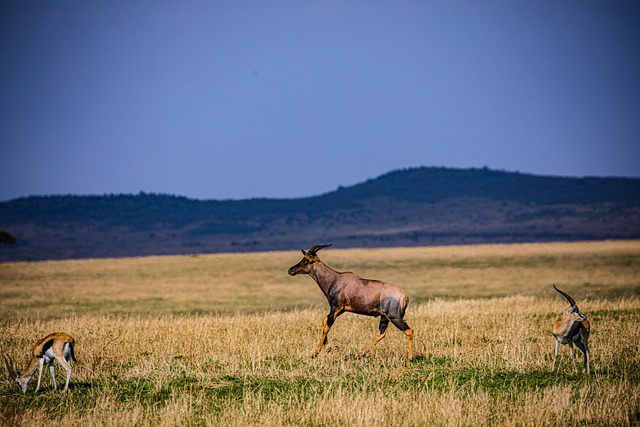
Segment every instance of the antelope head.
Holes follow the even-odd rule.
[[[6,367],[10,377],[19,387],[23,394],[26,394],[28,384],[31,378],[30,376],[26,377],[23,376],[20,370],[15,369],[13,362],[10,356],[3,355]]]
[[[573,298],[553,285],[554,289],[566,298],[570,305],[569,307],[564,310],[564,317],[568,319],[573,321],[582,322],[586,320],[587,316],[582,313],[578,308]]]
[[[308,251],[302,250],[303,256],[302,260],[288,270],[288,274],[293,276],[297,274],[307,274],[311,271],[311,267],[313,263],[320,261],[316,253],[319,250],[326,247],[332,246],[332,244],[316,244]]]

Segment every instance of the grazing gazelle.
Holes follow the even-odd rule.
[[[552,371],[555,371],[556,363],[560,344],[568,344],[570,348],[570,354],[572,359],[574,358],[573,347],[573,342],[584,353],[583,372],[590,373],[589,358],[588,340],[590,332],[590,323],[586,315],[579,311],[576,303],[570,296],[553,285],[554,289],[565,297],[571,305],[564,311],[562,317],[553,323],[552,332],[555,337],[555,351]]]
[[[25,395],[29,383],[36,371],[39,370],[39,374],[36,392],[39,391],[43,369],[45,365],[49,365],[54,387],[55,390],[57,387],[54,370],[54,361],[57,361],[66,370],[66,380],[64,391],[68,389],[72,369],[70,363],[71,358],[76,362],[74,351],[74,340],[69,334],[62,332],[55,332],[44,337],[35,344],[29,364],[23,373],[19,370],[15,369],[12,359],[7,355],[3,356],[10,376],[17,384]]]
[[[404,332],[408,339],[408,356],[411,361],[413,357],[413,331],[403,318],[408,304],[408,297],[402,290],[391,284],[376,280],[363,279],[351,272],[337,272],[323,263],[316,254],[317,251],[332,244],[316,244],[307,253],[302,249],[303,256],[302,260],[287,271],[289,275],[307,274],[314,279],[328,300],[330,307],[330,311],[323,321],[323,333],[320,341],[312,357],[317,356],[327,342],[327,336],[331,327],[338,316],[347,311],[353,313],[377,317],[381,316],[378,335],[362,350],[358,357],[363,356],[376,344],[385,337],[387,327],[390,321],[399,329]]]

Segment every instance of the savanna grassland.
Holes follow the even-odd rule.
[[[417,358],[408,362],[405,336],[390,325],[386,338],[361,360],[355,356],[376,334],[378,319],[348,314],[341,316],[332,328],[327,348],[314,360],[309,357],[320,337],[322,320],[329,308],[316,284],[306,276],[288,277],[286,269],[300,260],[301,252],[283,252],[0,264],[0,351],[9,355],[23,368],[34,341],[53,331],[66,331],[76,338],[76,358],[69,392],[53,391],[49,373],[45,370],[42,389],[35,395],[36,377],[24,397],[6,376],[0,384],[1,425],[44,425],[55,421],[56,426],[293,425],[536,425],[639,425],[640,417],[640,241],[598,242],[352,250],[325,249],[318,254],[330,267],[392,282],[403,288],[412,299],[405,318],[415,331]],[[571,294],[591,322],[591,376],[580,373],[581,358],[574,363],[563,346],[557,372],[550,372],[554,343],[549,326],[568,303],[551,288],[552,283]],[[58,384],[64,381],[58,367]]]

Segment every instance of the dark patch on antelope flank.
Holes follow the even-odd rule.
[[[409,325],[403,320],[404,312],[404,307],[402,307],[397,299],[390,297],[381,300],[379,305],[380,309],[386,316],[396,327],[402,331],[409,329]]]
[[[46,353],[52,346],[54,341],[55,340],[51,339],[47,341],[46,341],[43,346],[42,349],[42,354]]]

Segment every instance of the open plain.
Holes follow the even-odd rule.
[[[309,357],[318,341],[328,304],[315,283],[309,277],[289,277],[286,269],[299,261],[301,252],[282,252],[80,260],[22,263],[0,263],[0,350],[24,368],[34,341],[53,331],[66,331],[76,339],[76,357],[69,392],[54,391],[48,371],[43,372],[43,388],[35,395],[36,376],[24,396],[5,374],[0,386],[1,425],[111,426],[274,425],[434,425],[438,426],[527,425],[638,425],[640,417],[640,241],[607,241],[582,243],[523,244],[381,249],[324,249],[318,256],[332,268],[394,283],[406,291],[411,300],[405,318],[415,331],[416,359],[407,361],[405,336],[391,325],[385,338],[362,360],[355,356],[376,334],[378,319],[347,314],[339,317],[330,333],[328,346],[315,360]],[[550,286],[554,283],[572,296],[591,322],[591,376],[579,372],[581,353],[573,363],[567,347],[562,348],[557,372],[551,372],[554,342],[549,328],[568,303]],[[59,385],[63,376],[57,367]]]

